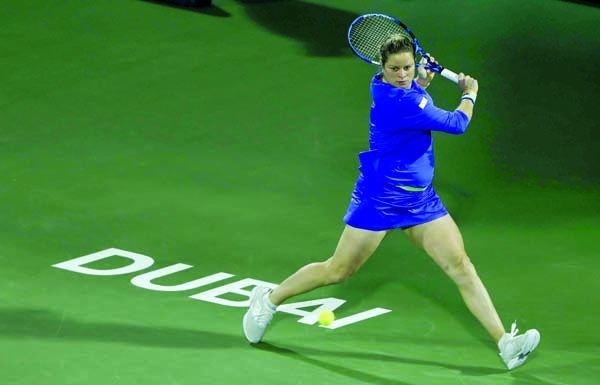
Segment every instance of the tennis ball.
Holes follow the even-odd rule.
[[[334,313],[330,310],[324,310],[320,312],[319,316],[318,321],[321,325],[326,326],[330,325],[335,319],[335,317]]]

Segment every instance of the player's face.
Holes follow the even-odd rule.
[[[400,52],[389,56],[388,60],[382,68],[383,74],[383,81],[398,88],[411,88],[411,83],[415,76],[415,61],[412,52]]]

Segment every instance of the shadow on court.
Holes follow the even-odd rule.
[[[599,4],[597,0],[562,0],[562,1],[576,4],[589,6],[597,8],[600,8],[600,2]]]
[[[170,8],[181,9],[179,10],[195,13],[213,16],[218,17],[229,17],[232,15],[224,10],[213,4],[212,5],[196,6],[190,6],[182,5],[165,0],[140,0],[140,1]]]
[[[422,360],[375,353],[327,351],[318,349],[287,347],[276,346],[268,343],[262,343],[252,346],[256,349],[273,353],[301,361],[341,375],[369,383],[378,384],[401,385],[408,385],[409,383],[400,380],[387,378],[353,369],[348,366],[340,366],[324,360],[316,359],[310,356],[330,356],[357,359],[374,360],[380,362],[398,363],[403,364],[440,367],[459,372],[460,376],[492,376],[505,375],[507,383],[518,385],[552,385],[552,383],[540,380],[530,375],[510,373],[503,369],[455,365],[439,362]],[[398,376],[402,377],[402,372],[398,371]]]
[[[280,347],[267,343],[262,343],[254,346],[258,349],[269,351],[276,353],[287,355],[300,359],[315,360],[305,355],[318,356],[328,356],[345,357],[355,359],[375,360],[381,362],[397,363],[427,366],[436,366],[458,371],[463,375],[475,376],[479,376],[495,374],[501,374],[507,372],[504,370],[491,368],[462,366],[439,362],[416,359],[369,352],[365,353],[361,352],[347,352],[331,351],[302,347],[295,350],[288,348]]]
[[[364,372],[349,367],[351,366],[341,366],[323,360],[319,360],[300,353],[289,348],[279,347],[266,343],[262,343],[254,346],[257,349],[274,353],[297,360],[301,361],[304,363],[316,366],[343,376],[362,381],[366,383],[393,385],[410,385],[409,383],[398,380],[391,379]],[[334,352],[315,351],[320,354],[325,353],[329,353],[338,357],[348,356],[348,353]],[[310,353],[314,354],[315,350]]]
[[[242,4],[247,15],[256,23],[274,33],[299,42],[304,46],[308,56],[325,57],[334,57],[353,56],[347,42],[347,31],[352,22],[359,14],[319,4],[308,3],[294,0],[279,1],[267,0],[238,0],[238,3]]]
[[[535,176],[547,182],[594,187],[600,186],[600,153],[596,149],[600,139],[596,114],[592,112],[597,109],[597,93],[593,87],[568,87],[556,73],[557,68],[575,68],[569,78],[569,84],[598,84],[600,77],[596,64],[600,58],[597,30],[597,20],[593,15],[599,15],[598,10],[586,7],[572,7],[564,17],[554,18],[562,4],[549,2],[551,6],[535,23],[516,23],[500,38],[491,38],[483,57],[503,59],[485,61],[485,70],[489,74],[488,81],[493,99],[486,107],[501,124],[501,129],[493,131],[493,145],[490,149],[500,170],[515,180],[526,180]],[[519,68],[532,68],[525,82],[514,76],[511,68],[503,63],[519,62]],[[574,3],[592,5],[591,1],[568,1]],[[572,58],[586,58],[575,65]],[[577,23],[577,28],[572,28],[573,23]]]
[[[41,309],[6,308],[0,310],[0,335],[15,338],[29,338],[86,341],[91,341],[171,348],[190,349],[212,349],[237,348],[249,346],[241,334],[226,334],[194,329],[185,329],[155,326],[146,326],[120,323],[84,321],[64,316],[57,312]],[[355,352],[339,352],[314,349],[298,348],[306,354],[321,356],[344,356],[351,358],[380,361],[385,362],[409,363],[432,366],[441,366],[455,369],[459,368],[439,363],[401,358],[387,355]],[[282,353],[304,356],[289,349],[277,347],[264,343],[255,346],[260,349]],[[494,370],[482,368],[460,368],[467,373],[498,373]]]
[[[308,3],[294,0],[237,0],[243,7],[250,19],[269,31],[276,34],[298,42],[304,46],[308,56],[323,57],[334,57],[353,56],[347,42],[347,31],[351,23],[359,14],[319,4]],[[189,12],[219,17],[229,17],[232,15],[214,4],[200,7],[192,7],[178,4],[165,0],[139,0],[144,2]],[[277,54],[268,52],[264,54]]]
[[[133,325],[105,322],[92,322],[62,317],[59,313],[37,309],[23,309],[9,308],[0,310],[0,335],[12,337],[20,337],[102,342],[173,348],[204,349],[241,347],[247,345],[242,335],[230,335],[199,330]]]
[[[166,348],[193,349],[216,349],[249,347],[242,335],[234,335],[197,330],[133,325],[107,322],[88,322],[62,316],[56,312],[39,309],[6,308],[0,310],[0,335],[15,338],[29,338],[103,342],[108,343],[117,343]],[[415,359],[368,352],[335,351],[293,346],[281,347],[266,343],[250,345],[258,350],[273,353],[301,361],[341,375],[368,383],[394,385],[411,385],[406,382],[382,377],[345,366],[339,365],[313,357],[337,357],[400,364],[435,367],[440,367],[459,372],[462,376],[483,376],[503,374],[507,372],[501,369],[470,366],[454,365],[447,363]],[[510,384],[553,385],[524,374],[517,374],[511,373]]]

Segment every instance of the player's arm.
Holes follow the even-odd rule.
[[[456,110],[464,113],[468,118],[470,122],[473,114],[474,106],[477,96],[478,88],[478,84],[477,80],[460,72],[458,80],[458,84],[462,91],[461,101],[459,105]]]
[[[410,92],[405,95],[402,101],[399,105],[398,115],[402,117],[403,125],[412,129],[418,129],[426,131],[438,131],[457,135],[465,132],[469,123],[469,116],[464,112],[459,110],[451,111],[445,110],[434,105],[431,99],[418,92]]]

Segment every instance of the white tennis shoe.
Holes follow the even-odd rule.
[[[245,314],[243,320],[243,328],[246,339],[253,344],[260,342],[265,333],[267,327],[271,321],[276,310],[276,306],[267,298],[272,289],[266,287],[256,286],[253,290],[251,295],[249,309]]]
[[[511,370],[523,364],[529,355],[537,346],[540,340],[540,333],[535,329],[531,329],[521,335],[517,336],[518,330],[516,327],[516,322],[514,322],[511,327],[511,332],[505,334],[498,343],[498,345],[500,352],[499,354],[505,363],[508,369]]]

